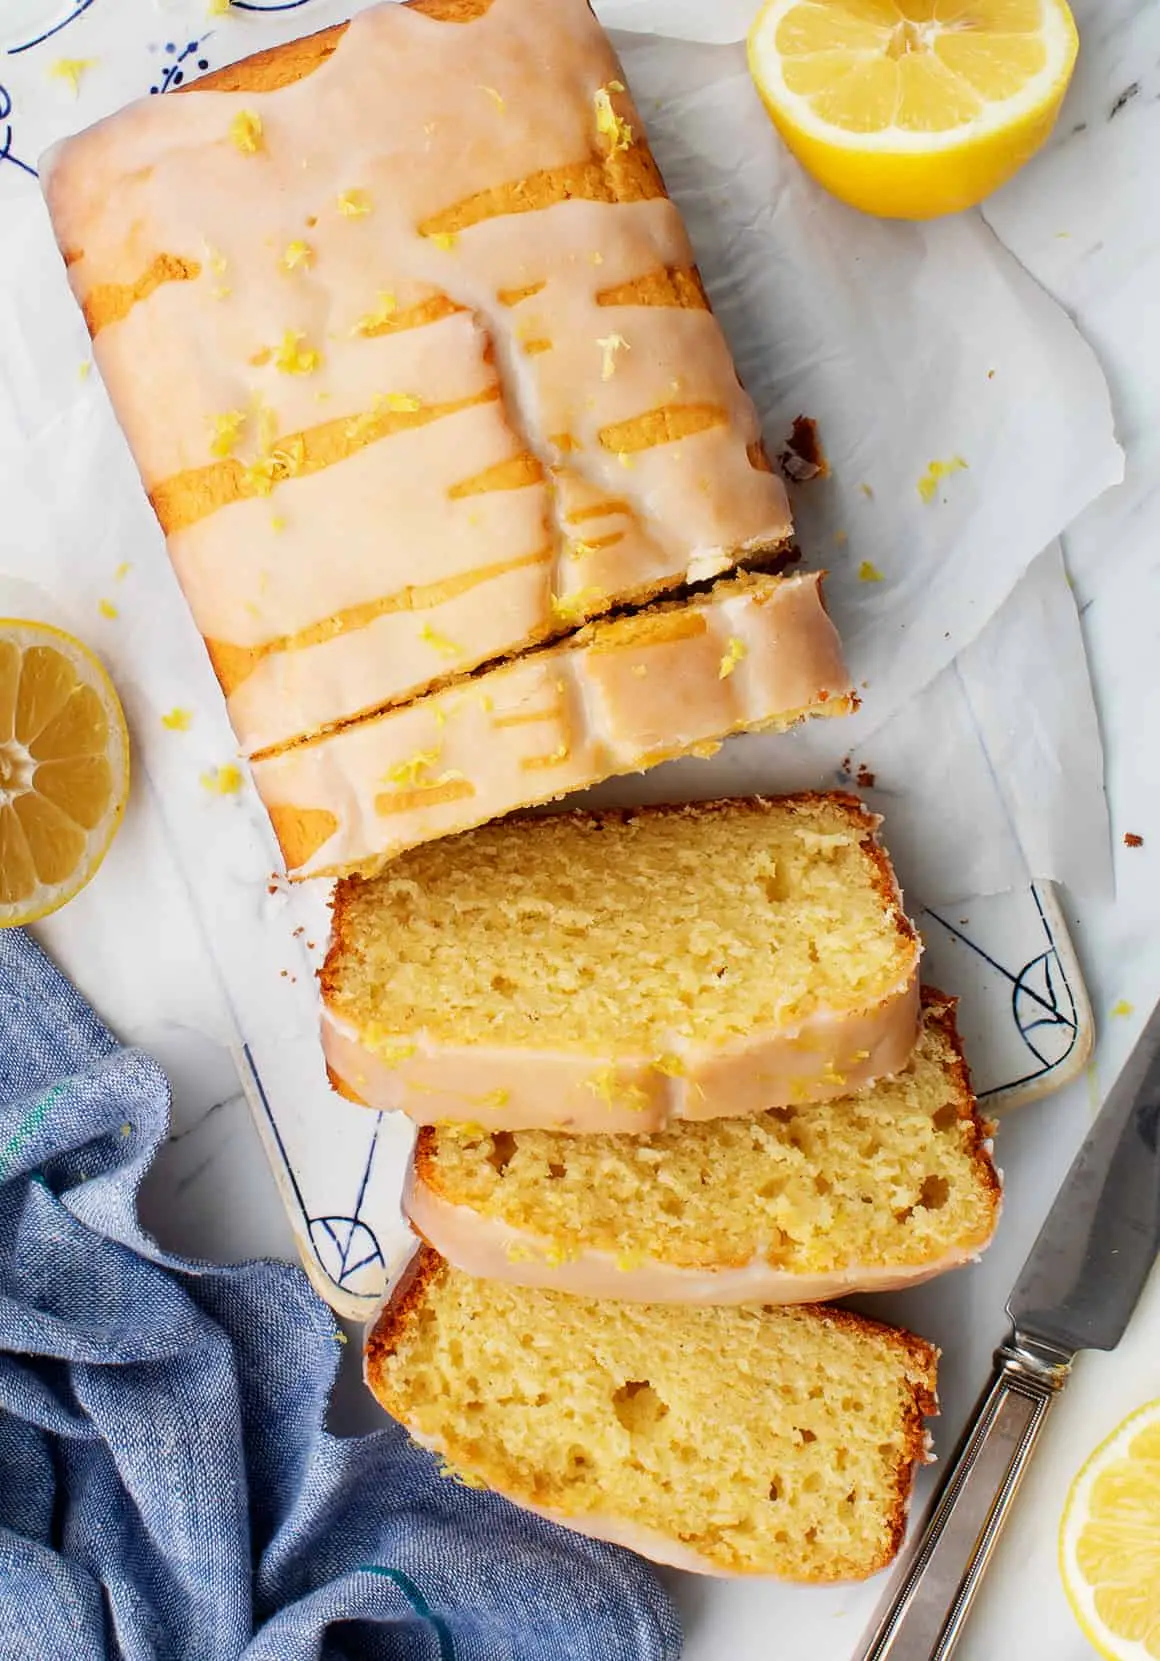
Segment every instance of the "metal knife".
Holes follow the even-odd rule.
[[[995,1354],[995,1369],[927,1514],[894,1573],[854,1661],[946,1661],[955,1646],[1053,1401],[1066,1383],[1074,1357],[1084,1349],[1113,1350],[1122,1336],[1160,1249],[1160,1006],[1154,1011],[1074,1161],[1007,1303],[1012,1332]]]

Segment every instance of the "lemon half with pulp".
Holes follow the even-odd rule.
[[[752,27],[748,41],[751,72],[772,119],[792,153],[823,186],[848,204],[879,216],[924,219],[973,206],[1008,180],[1045,141],[1056,120],[1076,59],[1079,36],[1065,0],[768,0]]]
[[[26,924],[57,910],[90,880],[110,846],[124,812],[129,783],[129,741],[123,714],[113,683],[96,657],[76,639],[45,624],[0,619],[0,927]]]
[[[1160,1400],[1155,1400],[1130,1416],[1098,1447],[1076,1477],[1067,1500],[1060,1529],[1059,1560],[1065,1591],[1085,1636],[1108,1661],[1160,1661]]]

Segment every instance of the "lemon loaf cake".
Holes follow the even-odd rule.
[[[764,1575],[805,1582],[856,1580],[889,1564],[902,1541],[914,1470],[928,1456],[924,1417],[935,1412],[935,1349],[922,1340],[847,1312],[816,1306],[734,1309],[617,1304],[481,1280],[460,1273],[423,1247],[387,1301],[367,1340],[366,1379],[382,1405],[469,1483],[486,1486],[560,1523],[686,1570],[719,1575]]]
[[[724,1118],[647,1136],[568,1135],[550,1131],[487,1132],[461,1125],[421,1129],[404,1207],[418,1233],[458,1268],[470,1274],[580,1294],[649,1302],[797,1304],[910,1285],[972,1260],[988,1244],[997,1223],[1001,1192],[955,1030],[953,1001],[927,990],[920,1043],[904,1071],[854,1096],[737,1119]]]
[[[364,10],[349,23],[260,53],[167,97],[142,100],[57,147],[43,169],[50,213],[104,378],[247,754],[261,753],[381,709],[608,612],[713,576],[752,556],[790,558],[790,518],[783,484],[769,469],[756,417],[704,292],[680,215],[668,197],[614,52],[585,0],[410,0]]]
[[[855,703],[834,629],[824,609],[818,575],[777,577],[746,573],[720,580],[704,595],[593,623],[557,646],[542,649],[402,708],[253,763],[253,772],[291,875],[300,878],[356,871],[369,875],[410,846],[484,823],[515,808],[547,802],[613,775],[639,771],[678,754],[712,754],[726,735],[746,730],[783,730],[809,715],[842,715]]]
[[[876,832],[879,821],[853,796],[817,795],[512,819],[413,850],[373,880],[348,879],[335,890],[330,951],[322,971],[324,1044],[332,1078],[345,1092],[376,1108],[400,1108],[420,1123],[459,1122],[499,1131],[551,1126],[572,1131],[653,1132],[676,1120],[748,1114],[840,1096],[904,1067],[917,1039],[919,947]]]

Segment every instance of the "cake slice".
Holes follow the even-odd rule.
[[[261,754],[411,699],[486,662],[517,654],[615,608],[674,593],[752,558],[792,559],[789,504],[699,277],[680,214],[668,197],[613,48],[584,0],[413,0],[364,9],[348,23],[270,49],[190,83],[179,96],[144,99],[59,145],[42,169],[48,206],[99,366],[225,696],[242,750]]]
[[[397,710],[253,763],[253,777],[268,810],[289,871],[295,878],[375,871],[408,847],[475,826],[523,806],[547,802],[616,774],[640,771],[675,755],[713,753],[727,735],[745,730],[783,730],[807,716],[840,716],[856,704],[816,574],[782,578],[750,574],[720,580],[707,594],[588,626],[559,646],[539,651]]]
[[[544,1130],[490,1133],[462,1125],[421,1129],[404,1205],[415,1228],[440,1254],[466,1273],[588,1296],[651,1302],[722,1304],[792,1304],[910,1285],[972,1260],[988,1244],[998,1220],[1000,1189],[955,1029],[953,1001],[927,989],[920,1042],[904,1071],[853,1096],[736,1119],[722,1118],[648,1136],[570,1135]]]
[[[901,1544],[915,1467],[928,1457],[924,1417],[935,1412],[935,1350],[927,1342],[847,1312],[823,1307],[725,1309],[616,1304],[473,1279],[423,1247],[386,1303],[367,1340],[366,1377],[379,1402],[420,1442],[442,1455],[453,1472],[580,1532],[623,1544],[661,1563],[714,1575],[766,1575],[805,1583],[863,1579],[889,1564]]]
[[[577,1132],[654,1132],[675,1121],[752,1114],[842,1096],[905,1067],[917,1036],[919,946],[876,832],[879,821],[853,796],[809,795],[513,819],[409,851],[373,881],[347,880],[335,890],[331,947],[321,975],[324,1004],[323,1042],[337,1087],[374,1108],[400,1108],[420,1123],[460,1122],[494,1131],[554,1128]]]

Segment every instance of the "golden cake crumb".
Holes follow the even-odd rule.
[[[255,154],[264,148],[263,123],[261,118],[256,112],[245,110],[238,112],[230,123],[229,136],[235,147],[243,154]]]
[[[932,460],[916,486],[921,499],[927,504],[935,499],[940,481],[960,471],[967,470],[968,464],[961,456],[957,455],[947,460]]]
[[[719,679],[725,679],[733,674],[737,666],[747,656],[747,648],[744,642],[738,637],[730,637],[727,644],[727,649],[721,660],[719,668]]]
[[[161,716],[161,725],[169,731],[183,732],[188,731],[192,723],[193,717],[193,712],[186,708],[177,706]]]

